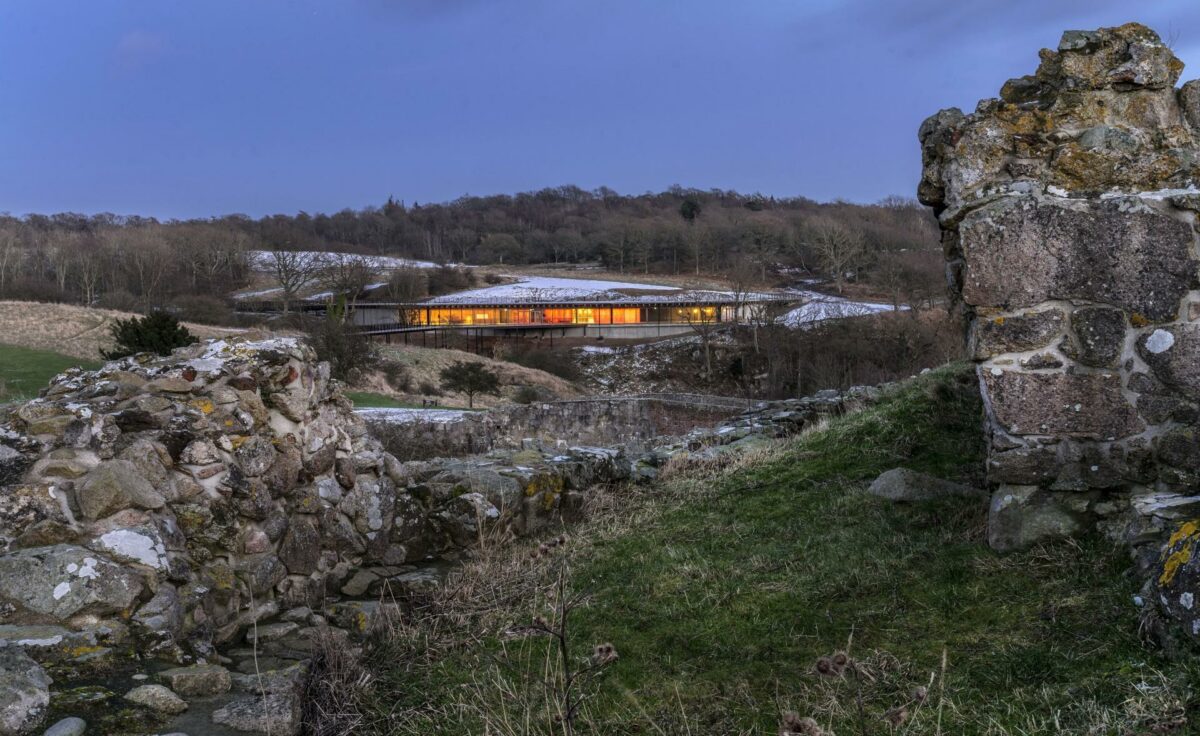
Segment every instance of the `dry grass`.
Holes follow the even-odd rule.
[[[377,371],[361,379],[353,388],[391,396],[403,402],[419,404],[426,396],[418,388],[423,384],[439,387],[441,383],[440,372],[456,361],[479,362],[498,374],[501,387],[501,396],[476,395],[475,407],[489,407],[511,402],[512,396],[523,386],[536,388],[543,399],[572,398],[581,395],[580,390],[568,381],[546,372],[460,350],[396,345],[383,345],[379,347],[384,358],[404,366],[411,378],[409,392],[399,391],[389,386],[382,372]],[[467,406],[467,397],[463,394],[448,393],[439,400],[447,406]]]
[[[85,360],[99,360],[101,349],[111,349],[114,345],[109,329],[115,320],[138,316],[130,313],[63,304],[13,301],[0,301],[0,343],[53,352]],[[246,330],[185,323],[191,332],[201,338],[212,338],[238,334],[247,334]]]

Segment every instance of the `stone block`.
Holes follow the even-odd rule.
[[[1023,352],[1047,346],[1059,335],[1065,322],[1063,312],[1057,308],[1017,315],[976,318],[971,325],[970,343],[972,356],[978,360],[1009,352]]]
[[[963,298],[969,305],[1010,309],[1029,308],[1048,301],[1079,299],[1110,304],[1140,318],[1158,322],[1173,319],[1195,277],[1197,263],[1189,256],[1193,236],[1190,226],[1161,213],[1150,211],[1122,212],[1114,205],[1069,206],[1061,202],[1027,196],[1002,198],[977,209],[964,218],[959,229],[965,263]]]
[[[1145,426],[1123,394],[1120,377],[1114,373],[1080,374],[1052,373],[1027,373],[993,369],[983,372],[983,384],[995,419],[1006,432],[1016,435],[1043,435],[1100,440],[1119,439],[1141,431]]]

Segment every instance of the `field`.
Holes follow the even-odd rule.
[[[99,361],[88,361],[48,351],[36,350],[4,344],[0,344],[0,380],[3,384],[4,392],[0,394],[0,401],[12,399],[29,398],[36,396],[39,390],[45,387],[53,376],[73,366],[78,366],[91,369],[98,366]]]
[[[723,461],[674,466],[652,490],[628,488],[598,492],[587,521],[566,531],[570,539],[562,546],[487,548],[411,619],[395,625],[368,656],[376,681],[343,710],[355,714],[362,733],[611,734],[774,734],[786,711],[813,718],[825,734],[1110,734],[1177,733],[1193,703],[1200,673],[1191,663],[1169,661],[1142,643],[1125,552],[1097,537],[1002,557],[984,543],[985,508],[964,499],[897,506],[864,493],[867,482],[881,471],[898,465],[973,482],[982,462],[979,397],[969,369],[941,369],[909,383],[879,405],[793,440]],[[564,600],[571,601],[566,654],[552,637],[531,633],[542,625],[558,632]],[[571,729],[561,725],[567,673],[580,706]],[[602,643],[613,645],[620,658],[596,671],[592,651]],[[837,651],[849,656],[846,667],[821,675]]]
[[[56,353],[90,361],[100,360],[100,349],[107,349],[113,346],[109,328],[115,320],[137,316],[129,313],[62,304],[32,302],[0,301],[0,343]],[[247,333],[243,330],[184,323],[199,338],[217,337]]]

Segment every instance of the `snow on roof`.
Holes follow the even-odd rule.
[[[631,295],[623,292],[641,292],[641,296],[663,291],[680,292],[679,288],[664,285],[611,281],[546,277],[520,277],[517,282],[464,291],[432,298],[426,303],[451,305],[458,304],[589,301],[620,301],[629,299]]]
[[[376,256],[324,251],[295,251],[303,256],[305,260],[319,259],[326,262],[339,263],[361,261],[366,265],[375,269],[418,268],[438,268],[441,264],[428,261],[415,260],[383,256]],[[275,251],[265,250],[250,250],[247,255],[251,268],[258,271],[270,271],[272,267],[272,255]]]
[[[778,319],[779,323],[792,328],[804,328],[825,320],[871,315],[895,310],[892,304],[887,304],[855,301],[811,291],[799,290],[792,292],[807,300],[804,304],[784,314]],[[901,306],[900,310],[906,310],[907,306]]]

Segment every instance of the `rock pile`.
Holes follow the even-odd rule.
[[[133,662],[163,661],[180,665],[124,700],[160,714],[181,709],[173,697],[204,698],[239,689],[222,662],[236,669],[251,657],[283,671],[309,653],[316,638],[360,629],[372,603],[350,599],[389,587],[397,595],[431,582],[427,566],[476,543],[482,526],[502,526],[519,533],[560,515],[592,483],[629,477],[629,466],[614,452],[573,448],[549,456],[528,452],[516,466],[492,460],[488,467],[399,462],[381,448],[308,347],[292,339],[259,342],[219,341],[182,349],[167,358],[139,356],[108,364],[96,372],[71,371],[56,378],[41,398],[13,408],[0,428],[0,643],[0,655],[30,657],[31,668],[14,667],[23,684],[44,695],[46,668],[59,685]],[[238,714],[262,709],[252,700],[226,704],[213,717],[246,724]],[[290,701],[273,704],[282,712],[299,712]],[[35,720],[46,710],[42,708],[24,708]],[[10,689],[26,703],[26,689]]]
[[[1182,521],[1200,513],[1200,445],[1196,434],[1200,416],[1200,303],[1196,228],[1200,199],[1200,81],[1174,88],[1184,66],[1153,31],[1135,23],[1118,27],[1064,33],[1057,50],[1043,50],[1036,74],[1006,82],[998,98],[981,101],[973,114],[944,109],[924,122],[919,133],[925,163],[918,196],[939,214],[951,288],[960,295],[970,323],[969,348],[979,367],[990,440],[988,476],[993,489],[989,541],[998,549],[1014,549],[1054,536],[1075,534],[1099,525],[1137,546],[1146,565],[1159,559],[1158,543]]]

